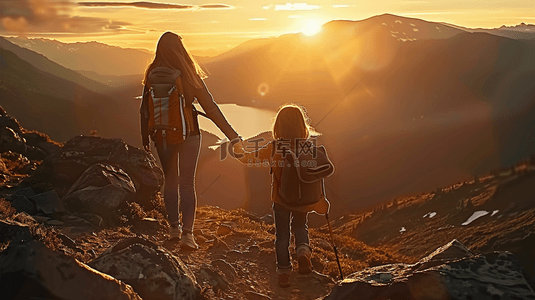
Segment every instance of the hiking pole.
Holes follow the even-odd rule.
[[[341,279],[342,280],[344,280],[344,278],[339,258],[338,253],[337,247],[334,239],[332,230],[330,222],[328,217],[328,213],[325,214],[326,217],[329,230],[331,238],[332,244],[334,251],[338,267]]]

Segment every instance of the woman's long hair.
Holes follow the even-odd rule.
[[[314,135],[319,135],[310,125],[310,120],[307,115],[305,107],[295,104],[285,104],[279,109],[274,122],[272,135],[275,140],[283,139],[291,141],[292,148],[296,145],[295,142],[298,139],[307,139]]]
[[[188,53],[183,44],[180,36],[171,32],[165,32],[160,38],[157,45],[156,52],[154,60],[150,63],[145,72],[143,84],[147,83],[148,76],[151,70],[157,67],[166,67],[178,70],[180,70],[186,79],[196,88],[201,88],[203,85],[202,79],[207,77],[206,73],[201,68],[193,57]]]

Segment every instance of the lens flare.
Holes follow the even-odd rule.
[[[258,86],[257,91],[260,95],[261,96],[265,96],[269,91],[269,85],[266,83],[262,83]]]

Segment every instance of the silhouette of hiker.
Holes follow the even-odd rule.
[[[197,203],[195,187],[195,175],[201,142],[201,137],[197,117],[197,112],[193,109],[193,124],[188,124],[188,128],[193,128],[185,141],[178,143],[159,142],[154,137],[155,132],[149,132],[149,99],[151,92],[148,87],[148,80],[150,72],[157,67],[164,67],[180,71],[185,100],[189,105],[196,99],[207,115],[219,128],[226,136],[230,140],[238,139],[238,135],[227,121],[217,105],[214,101],[203,80],[207,76],[194,59],[186,50],[180,36],[171,32],[165,32],[160,38],[157,45],[155,57],[146,70],[144,79],[143,100],[141,106],[141,125],[142,141],[146,151],[150,149],[149,135],[155,140],[158,155],[162,164],[165,176],[164,193],[164,199],[169,221],[171,225],[170,232],[171,238],[181,237],[180,244],[182,248],[191,249],[198,249],[193,234],[193,228]],[[182,215],[181,223],[179,217],[179,209]],[[178,196],[180,192],[180,203]]]
[[[296,105],[284,105],[278,112],[273,127],[272,135],[274,140],[255,151],[248,152],[243,150],[243,143],[236,143],[233,148],[236,158],[243,163],[260,162],[268,162],[271,168],[272,180],[271,198],[273,202],[273,207],[276,239],[275,244],[278,280],[278,284],[282,287],[290,287],[290,276],[292,269],[289,250],[290,240],[290,232],[293,231],[295,239],[296,251],[298,262],[298,270],[300,274],[307,274],[312,272],[311,259],[312,250],[309,244],[309,238],[307,226],[307,219],[308,213],[314,211],[319,214],[327,214],[330,206],[323,191],[321,198],[317,203],[290,208],[284,204],[279,193],[279,187],[283,184],[281,174],[284,154],[288,155],[288,148],[296,154],[297,142],[301,141],[310,142],[313,131],[303,107]]]

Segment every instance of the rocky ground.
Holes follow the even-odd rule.
[[[336,232],[344,236],[350,236],[373,246],[384,246],[395,249],[395,253],[408,257],[410,262],[415,262],[435,249],[456,238],[475,253],[486,253],[494,251],[509,251],[522,260],[526,273],[532,287],[535,287],[535,254],[532,249],[535,242],[535,167],[533,160],[518,163],[514,166],[495,171],[469,182],[461,182],[445,188],[440,188],[433,192],[396,199],[363,213],[348,215],[336,222]]]
[[[259,216],[241,209],[226,210],[211,206],[199,206],[194,233],[200,246],[199,251],[181,251],[177,240],[170,240],[160,189],[164,176],[152,156],[119,140],[104,139],[95,136],[75,137],[64,144],[53,142],[45,134],[27,132],[17,124],[17,128],[2,135],[0,162],[0,288],[9,299],[78,299],[83,298],[106,299],[291,299],[396,299],[534,299],[533,286],[535,255],[532,251],[535,216],[535,168],[529,161],[476,179],[415,196],[395,199],[372,210],[342,216],[333,220],[334,238],[339,250],[341,266],[346,279],[341,282],[327,225],[310,229],[314,273],[307,275],[292,274],[290,288],[279,288],[275,271],[274,228],[272,215]],[[474,220],[475,213],[483,216]]]
[[[277,284],[277,275],[275,271],[274,228],[272,215],[258,216],[243,210],[224,210],[216,207],[202,206],[198,208],[194,233],[200,246],[198,251],[181,251],[177,240],[169,240],[168,224],[163,215],[164,209],[158,188],[162,175],[147,157],[140,158],[144,153],[127,147],[121,141],[90,137],[75,137],[44,160],[32,160],[8,150],[1,154],[2,180],[0,187],[0,212],[3,258],[0,258],[0,281],[6,282],[7,274],[22,273],[29,277],[37,275],[9,261],[13,251],[22,252],[16,245],[35,239],[54,252],[76,259],[80,263],[92,266],[103,256],[123,243],[139,243],[158,248],[184,263],[200,289],[200,296],[205,299],[315,299],[327,295],[340,277],[329,235],[326,227],[310,229],[311,245],[314,251],[313,262],[315,272],[309,275],[293,274],[291,288],[280,288]],[[344,249],[341,253],[341,264],[345,275],[369,266],[402,261],[403,257],[384,247],[371,247],[353,238],[335,235],[336,242]],[[26,296],[23,282],[10,282],[9,289],[20,289],[12,295],[16,299]],[[49,291],[39,296],[54,299],[60,287],[51,287],[43,284]],[[124,172],[125,164],[138,164],[136,171]],[[33,244],[31,249],[23,253],[43,250]],[[32,237],[27,237],[19,231],[28,229]],[[147,192],[152,187],[153,193]],[[108,269],[107,274],[114,273]]]

